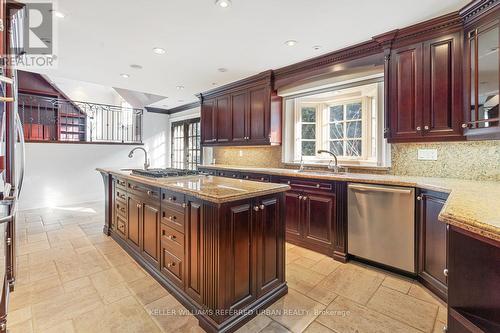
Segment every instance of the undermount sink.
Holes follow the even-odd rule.
[[[312,174],[321,174],[334,175],[345,174],[346,172],[347,171],[342,171],[326,170],[319,170],[308,169],[304,170],[295,170],[295,173]]]

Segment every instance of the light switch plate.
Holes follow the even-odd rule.
[[[418,149],[418,160],[433,160],[433,161],[437,160],[437,149]]]

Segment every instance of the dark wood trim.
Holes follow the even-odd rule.
[[[38,140],[26,140],[26,143],[35,143],[56,144],[67,144],[88,145],[126,145],[141,146],[145,144],[143,143],[138,143],[116,142],[95,142],[73,141],[60,141]]]
[[[205,99],[215,97],[221,95],[226,94],[233,91],[247,89],[254,86],[269,85],[272,87],[273,85],[274,72],[272,70],[268,70],[258,74],[242,79],[208,91],[201,93],[197,95],[201,102]]]
[[[158,108],[154,107],[145,107],[145,108],[147,112],[156,113],[166,114],[169,115],[184,111],[190,110],[195,108],[200,107],[201,103],[200,101],[196,101],[191,103],[178,106],[173,108],[167,109]]]
[[[476,0],[471,2],[459,10],[459,15],[462,17],[464,25],[467,27],[468,25],[472,24],[482,17],[488,14],[488,12],[496,7],[500,2],[500,0]]]

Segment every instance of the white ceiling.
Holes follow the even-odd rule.
[[[232,6],[226,9],[215,6],[215,0],[145,0],[141,1],[121,0],[59,0],[58,9],[67,16],[57,20],[56,42],[57,68],[48,70],[46,74],[169,97],[155,105],[169,108],[197,100],[194,94],[270,69],[277,68],[370,39],[374,35],[429,19],[461,8],[468,0],[260,0],[232,0]],[[167,49],[167,54],[157,55],[151,51],[155,46]],[[292,48],[283,43],[291,39],[297,40],[298,44]],[[143,66],[141,70],[130,68],[131,63]],[[119,73],[129,73],[131,78],[123,79]],[[228,72],[220,73],[217,68],[227,68]],[[321,50],[314,50],[313,45],[321,45]],[[176,89],[180,85],[185,86],[183,90]]]

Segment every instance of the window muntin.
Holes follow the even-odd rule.
[[[171,149],[171,167],[174,168],[195,170],[202,161],[201,146],[200,118],[196,118],[172,123],[171,130],[172,134]]]

